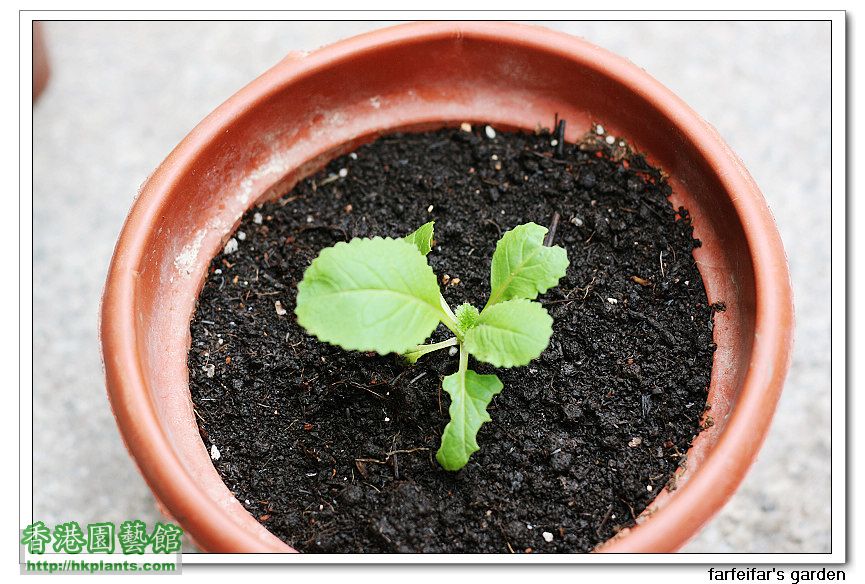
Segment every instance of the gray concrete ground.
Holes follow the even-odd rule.
[[[228,96],[292,50],[310,49],[383,24],[379,23],[48,23],[46,30],[54,76],[34,112],[34,303],[35,518],[52,524],[64,520],[95,521],[158,518],[151,496],[123,448],[105,397],[97,338],[97,313],[102,286],[116,237],[140,183],[190,129]],[[718,128],[754,175],[775,214],[790,259],[798,316],[793,364],[769,439],[741,489],[712,523],[684,549],[689,552],[829,552],[829,446],[830,93],[829,23],[629,23],[550,23],[628,57],[668,86]]]

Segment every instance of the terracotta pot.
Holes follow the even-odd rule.
[[[533,26],[485,22],[462,23],[438,22],[403,25],[355,37],[307,54],[290,55],[216,109],[181,142],[142,187],[117,243],[103,298],[101,333],[109,397],[125,443],[160,504],[204,550],[214,552],[283,552],[294,551],[263,528],[232,496],[215,470],[197,428],[190,397],[186,357],[190,342],[189,323],[209,262],[234,229],[244,211],[264,199],[281,194],[329,160],[389,131],[429,129],[467,121],[531,130],[540,122],[550,126],[555,113],[569,121],[567,140],[575,141],[597,120],[613,135],[625,137],[670,175],[674,204],[688,207],[703,246],[694,252],[711,302],[724,301],[729,308],[716,316],[716,351],[709,398],[714,425],[699,435],[688,454],[688,467],[674,492],[662,491],[643,515],[644,521],[599,548],[607,552],[667,552],[676,550],[718,511],[739,485],[766,435],[788,366],[793,320],[790,283],[785,256],[771,214],[750,175],[715,130],[672,93],[632,63],[577,38]]]
[[[32,102],[35,102],[41,95],[47,85],[50,74],[50,69],[48,55],[44,37],[44,32],[42,22],[34,21],[32,27]]]

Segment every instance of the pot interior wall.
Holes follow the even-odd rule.
[[[317,53],[279,65],[258,81],[268,82],[293,70],[301,73],[250,104],[234,97],[216,115],[232,121],[218,133],[205,123],[187,139],[204,147],[191,156],[173,153],[168,161],[171,171],[168,192],[138,271],[135,304],[138,316],[136,336],[148,387],[162,425],[183,464],[211,498],[233,515],[240,527],[267,539],[268,535],[233,498],[217,474],[198,434],[187,382],[186,355],[190,341],[188,325],[208,263],[227,238],[245,210],[263,198],[282,193],[331,158],[381,134],[401,129],[423,129],[463,122],[487,122],[496,127],[532,130],[539,124],[551,127],[555,113],[568,121],[567,139],[574,142],[590,128],[591,121],[601,122],[610,134],[624,137],[670,175],[674,204],[689,208],[702,247],[694,251],[711,302],[724,301],[728,309],[716,315],[716,352],[709,398],[714,425],[698,437],[688,456],[688,468],[678,484],[686,483],[719,438],[747,371],[755,325],[755,276],[743,228],[716,172],[705,162],[698,145],[644,95],[626,86],[623,70],[592,71],[590,53],[575,59],[574,55],[490,39],[456,36],[439,38],[421,36],[410,42],[359,53],[317,68]],[[665,505],[671,494],[664,490],[649,510]],[[150,181],[167,180],[167,171],[159,170]]]

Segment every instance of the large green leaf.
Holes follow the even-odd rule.
[[[509,367],[525,365],[540,355],[547,346],[552,333],[552,319],[544,308],[538,302],[522,299],[514,299],[487,307],[481,314],[476,326],[468,330],[464,337],[465,348],[479,360],[500,367]]]
[[[425,256],[430,252],[432,247],[434,234],[434,221],[430,221],[419,228],[415,231],[404,238],[407,241],[416,245],[420,252]]]
[[[502,390],[503,385],[496,375],[481,375],[461,367],[460,371],[444,378],[443,387],[451,397],[451,404],[449,408],[450,420],[443,433],[441,445],[436,455],[438,461],[445,470],[456,471],[466,465],[471,455],[479,449],[476,439],[477,434],[482,424],[491,420],[486,409],[493,397]]]
[[[415,245],[404,240],[377,237],[372,239],[355,239],[348,243],[342,242],[323,250],[307,269],[298,287],[296,314],[300,325],[321,340],[350,350],[375,351],[381,354],[411,350],[430,336],[442,317],[439,288],[435,275]]]
[[[487,306],[516,298],[535,299],[538,295],[557,285],[560,278],[564,276],[569,262],[566,251],[559,246],[545,247],[543,242],[547,229],[534,223],[527,223],[516,227],[504,234],[497,244],[492,260],[491,271],[491,294]]]

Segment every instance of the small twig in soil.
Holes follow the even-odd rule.
[[[548,153],[544,152],[538,152],[534,150],[527,148],[523,148],[523,152],[536,156],[536,157],[550,159],[551,157],[552,156]]]
[[[402,453],[404,454],[430,450],[429,448],[423,447],[417,447],[419,448],[393,450],[389,452],[385,453],[389,456],[397,454]]]
[[[564,303],[569,304],[576,301],[570,297],[574,292],[582,288],[576,287],[566,293],[563,298],[555,300],[545,302],[545,305],[553,305],[560,304]]]
[[[642,320],[651,326],[671,345],[676,345],[676,338],[668,331],[656,320],[649,316],[633,310],[629,308],[627,311],[629,315]]]
[[[427,372],[423,372],[415,377],[409,381],[407,385],[410,386],[423,377],[427,374]]]
[[[584,301],[585,301],[596,279],[597,278],[593,277],[590,283],[586,285],[584,289],[585,291],[584,295],[582,299]],[[578,290],[584,288],[577,288]]]
[[[613,505],[610,505],[604,517],[601,522],[595,530],[598,537],[602,537],[601,531],[604,527],[606,523],[609,519],[613,509]]]
[[[556,129],[556,139],[557,141],[555,153],[558,158],[562,158],[564,154],[564,139],[566,123],[565,119],[559,119]]]
[[[509,541],[506,533],[500,522],[494,518],[494,522],[496,526],[499,530],[507,546],[509,553],[514,554],[515,552]]]
[[[366,386],[361,384],[357,382],[351,382],[349,384],[364,390],[372,394],[378,398],[384,400],[384,396],[381,395],[374,391],[373,391]]]
[[[391,452],[394,454],[388,454],[388,458],[392,461],[392,466],[393,470],[394,480],[399,480],[399,474],[397,454],[398,451],[395,449],[397,440],[399,436],[399,432],[392,438],[392,443]]]
[[[573,163],[570,161],[562,160],[554,158],[552,153],[544,153],[535,151],[533,150],[525,149],[522,151],[537,157],[546,159],[552,163],[561,166],[565,166]]]
[[[633,520],[636,520],[636,515],[634,509],[631,504],[627,501],[621,498],[618,499],[627,506],[630,512],[631,516]]]
[[[381,383],[393,388],[397,388],[397,383],[402,376],[408,373],[411,369],[406,369],[400,373],[390,381],[385,381]]]
[[[499,236],[501,236],[502,230],[500,226],[494,221],[490,219],[487,219],[482,223],[487,224],[494,226],[497,230]]]
[[[370,483],[363,481],[361,481],[361,483],[371,488],[377,492],[377,493],[381,493],[381,490],[374,485]]]
[[[556,233],[557,228],[560,218],[560,214],[556,210],[552,217],[548,232],[544,240],[543,245],[547,247],[552,246]]]
[[[355,463],[361,462],[364,463],[372,463],[382,465],[388,464],[388,459],[382,460],[375,459],[369,458],[354,458]]]

